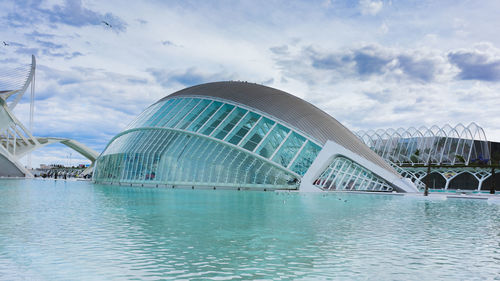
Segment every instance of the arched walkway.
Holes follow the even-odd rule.
[[[431,172],[431,174],[430,175],[426,175],[422,180],[425,184],[430,184],[429,187],[429,188],[434,189],[444,189],[446,185],[446,181],[440,173],[436,172]]]
[[[493,176],[489,176],[483,183],[481,190],[486,191],[491,189],[493,182]],[[498,170],[495,170],[495,190],[500,191],[500,170],[496,169]]]
[[[448,189],[452,189],[471,190],[477,190],[477,189],[479,182],[473,175],[468,172],[465,172],[458,175],[450,181],[450,183]]]

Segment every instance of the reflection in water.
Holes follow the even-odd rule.
[[[500,275],[500,247],[498,243],[500,224],[500,206],[472,200],[427,201],[397,196],[352,194],[305,195],[285,193],[211,190],[180,190],[93,185],[86,182],[19,180],[1,180],[0,188],[0,279],[48,279],[53,280],[82,279],[232,279],[383,279],[491,279]]]

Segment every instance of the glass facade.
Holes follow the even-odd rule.
[[[97,182],[158,183],[172,185],[222,186],[241,187],[268,187],[296,189],[300,183],[300,177],[304,175],[322,148],[312,140],[269,116],[265,116],[255,110],[237,104],[201,97],[176,97],[159,102],[149,107],[130,124],[123,133],[113,139],[96,162],[94,178]]]
[[[176,185],[197,185],[243,187],[272,187],[276,186],[294,188],[297,182],[292,174],[263,160],[255,158],[250,154],[204,137],[167,129],[147,129],[131,131],[115,139],[98,159],[98,167],[95,171],[94,177],[96,181],[130,183],[158,183]]]
[[[347,158],[343,157],[336,157],[332,162],[314,182],[314,185],[324,190],[340,190],[373,191],[392,191],[393,189],[391,186],[367,169]]]

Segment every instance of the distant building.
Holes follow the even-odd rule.
[[[0,177],[32,177],[31,172],[19,162],[19,159],[29,154],[34,150],[53,143],[61,143],[73,149],[83,155],[93,163],[97,157],[98,153],[82,144],[74,140],[64,138],[44,137],[36,137],[32,135],[31,130],[25,127],[14,115],[12,111],[27,90],[31,85],[30,124],[33,120],[35,73],[36,65],[36,61],[33,55],[31,65],[24,66],[10,70],[6,68],[2,68],[0,79]]]
[[[401,168],[400,172],[411,174],[434,189],[455,190],[489,190],[495,182],[499,182],[496,186],[500,190],[500,179],[498,175],[500,169],[492,170],[491,165],[500,165],[500,143],[488,141],[484,130],[474,122],[466,126],[462,124],[452,126],[448,125],[414,128],[382,129],[357,132],[358,137],[372,150],[387,161]]]

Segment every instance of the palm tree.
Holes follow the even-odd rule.
[[[490,194],[495,194],[495,169],[493,166],[491,172],[492,173],[491,178],[492,176],[492,180],[490,190]]]
[[[427,168],[427,177],[428,179],[426,184],[425,185],[424,196],[428,196],[429,194],[429,185],[431,184],[430,171],[430,161],[426,164],[428,165]]]
[[[454,156],[456,157],[455,158],[460,162],[465,163],[465,160],[463,156],[458,154]]]

